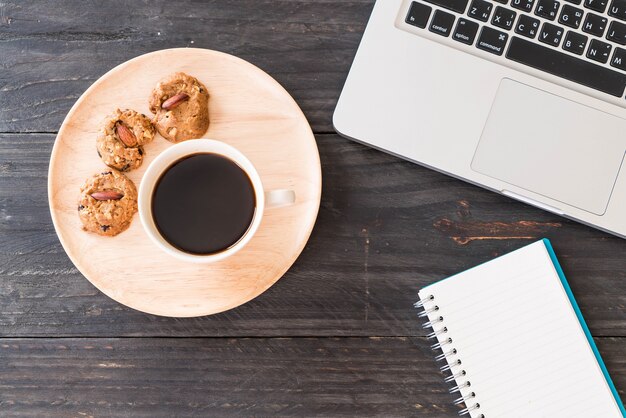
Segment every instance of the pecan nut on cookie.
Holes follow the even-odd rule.
[[[190,139],[200,138],[205,134],[209,126],[208,100],[209,96],[207,89],[199,80],[182,72],[177,72],[162,79],[155,87],[151,94],[149,101],[150,111],[155,114],[153,121],[159,133],[168,140],[175,143]]]
[[[144,145],[152,141],[156,133],[156,129],[152,124],[149,118],[142,114],[132,110],[123,110],[117,109],[114,113],[106,118],[104,125],[99,134],[96,142],[98,154],[104,163],[110,167],[123,171],[129,171],[138,167],[142,164],[144,156],[143,144]]]
[[[130,225],[134,215],[138,211],[137,196],[137,191],[134,183],[123,174],[116,171],[112,170],[97,174],[86,180],[80,190],[80,196],[78,204],[78,214],[85,230],[104,236],[114,236],[126,230]]]

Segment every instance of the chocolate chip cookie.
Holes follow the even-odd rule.
[[[208,101],[209,95],[205,86],[195,78],[184,73],[177,72],[161,80],[154,89],[149,100],[150,111],[155,114],[153,121],[158,131],[163,137],[172,142],[179,142],[189,139],[199,138],[203,136],[209,127]]]
[[[137,191],[133,182],[124,175],[114,170],[110,170],[95,175],[87,180],[81,188],[78,209],[79,216],[85,230],[106,236],[115,236],[128,228],[134,215],[138,211],[137,200]]]
[[[148,117],[133,110],[123,110],[117,109],[114,113],[106,118],[104,125],[98,137],[96,142],[98,154],[105,164],[121,171],[128,171],[138,167],[142,164],[144,154],[143,145],[152,141],[157,131]]]

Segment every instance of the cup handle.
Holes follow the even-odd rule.
[[[273,208],[286,206],[294,204],[296,199],[295,192],[292,190],[282,189],[278,189],[265,192],[265,204],[266,208]]]

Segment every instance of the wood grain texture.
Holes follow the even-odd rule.
[[[182,339],[101,339],[7,339],[0,342],[0,406],[5,416],[87,417],[256,416],[304,416],[455,417],[459,409],[451,404],[454,396],[450,395],[424,338],[362,338]],[[626,362],[623,355],[624,338],[598,340],[598,345],[623,400],[626,386]]]
[[[272,288],[260,297],[233,311],[211,317],[181,320],[154,317],[125,308],[101,294],[76,270],[61,248],[50,221],[46,196],[46,169],[54,135],[12,135],[0,135],[0,335],[7,336],[338,336],[410,336],[423,335],[411,306],[420,287],[543,237],[551,239],[594,336],[626,336],[626,242],[614,237],[367,148],[333,135],[317,135],[324,176],[322,202],[315,229],[303,253],[289,272]],[[532,224],[520,239],[519,224],[525,222]],[[480,236],[484,239],[458,241],[459,236]]]
[[[373,4],[373,0],[346,0],[338,2],[325,0],[261,0],[165,1],[129,3],[121,0],[110,0],[100,4],[70,0],[45,0],[41,1],[4,1],[0,3],[0,48],[2,55],[0,66],[0,132],[55,132],[70,108],[86,88],[111,68],[133,57],[156,50],[177,47],[193,47],[213,49],[234,54],[253,63],[271,74],[295,97],[316,131],[332,131],[331,115]]]
[[[256,415],[457,417],[411,308],[419,287],[545,236],[551,239],[588,323],[623,399],[626,386],[625,341],[626,333],[626,242],[613,237],[331,135],[317,135],[324,175],[322,205],[312,237],[297,262],[275,287],[242,307],[220,315],[182,320],[145,315],[118,304],[97,291],[71,264],[54,233],[47,205],[46,176],[54,135],[59,126],[75,100],[107,70],[135,56],[159,49],[187,46],[217,49],[238,55],[270,73],[296,98],[317,134],[332,132],[331,116],[374,0],[233,0],[132,1],[132,13],[125,1],[81,2],[70,0],[11,1],[0,1],[0,132],[33,134],[0,134],[0,415],[14,417],[163,416]],[[275,337],[279,338],[107,338],[109,337]]]
[[[234,308],[256,297],[270,287],[289,269],[304,247],[316,220],[321,196],[321,176],[319,155],[311,129],[301,111],[290,95],[272,78],[256,67],[234,56],[204,49],[177,48],[147,54],[120,65],[102,77],[84,93],[65,119],[56,140],[50,159],[48,191],[52,218],[58,235],[68,255],[80,272],[100,290],[117,301],[140,311],[171,317],[192,317],[212,314]],[[104,237],[83,231],[77,212],[78,191],[86,178],[108,169],[95,153],[95,139],[102,128],[102,120],[118,108],[134,110],[149,115],[148,99],[154,86],[162,79],[175,72],[184,72],[198,78],[209,92],[210,125],[203,138],[222,141],[240,151],[252,163],[261,180],[260,192],[283,189],[295,191],[296,201],[291,205],[262,211],[261,225],[243,249],[227,259],[209,264],[199,264],[177,259],[166,253],[151,241],[137,215],[127,231],[115,237]],[[171,143],[159,135],[145,147],[144,162],[140,167],[127,173],[142,195],[146,171],[156,157],[173,148]],[[178,146],[196,147],[197,141]],[[165,169],[183,154],[164,164]],[[190,153],[202,151],[195,147]],[[141,213],[143,198],[139,202]]]

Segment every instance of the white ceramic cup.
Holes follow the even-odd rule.
[[[138,194],[138,206],[141,222],[150,239],[160,248],[167,253],[181,260],[196,263],[209,263],[219,261],[231,256],[243,248],[253,237],[261,223],[265,208],[284,206],[295,203],[295,193],[291,190],[281,190],[265,191],[258,173],[252,164],[240,151],[229,145],[219,141],[207,139],[196,139],[182,142],[168,148],[153,160],[147,169],[141,182]],[[207,153],[216,154],[228,158],[239,166],[248,176],[252,183],[256,200],[255,212],[251,223],[246,233],[232,246],[219,252],[205,255],[199,255],[187,253],[171,245],[160,233],[154,221],[151,208],[154,188],[163,173],[176,162],[190,155],[199,153]]]

